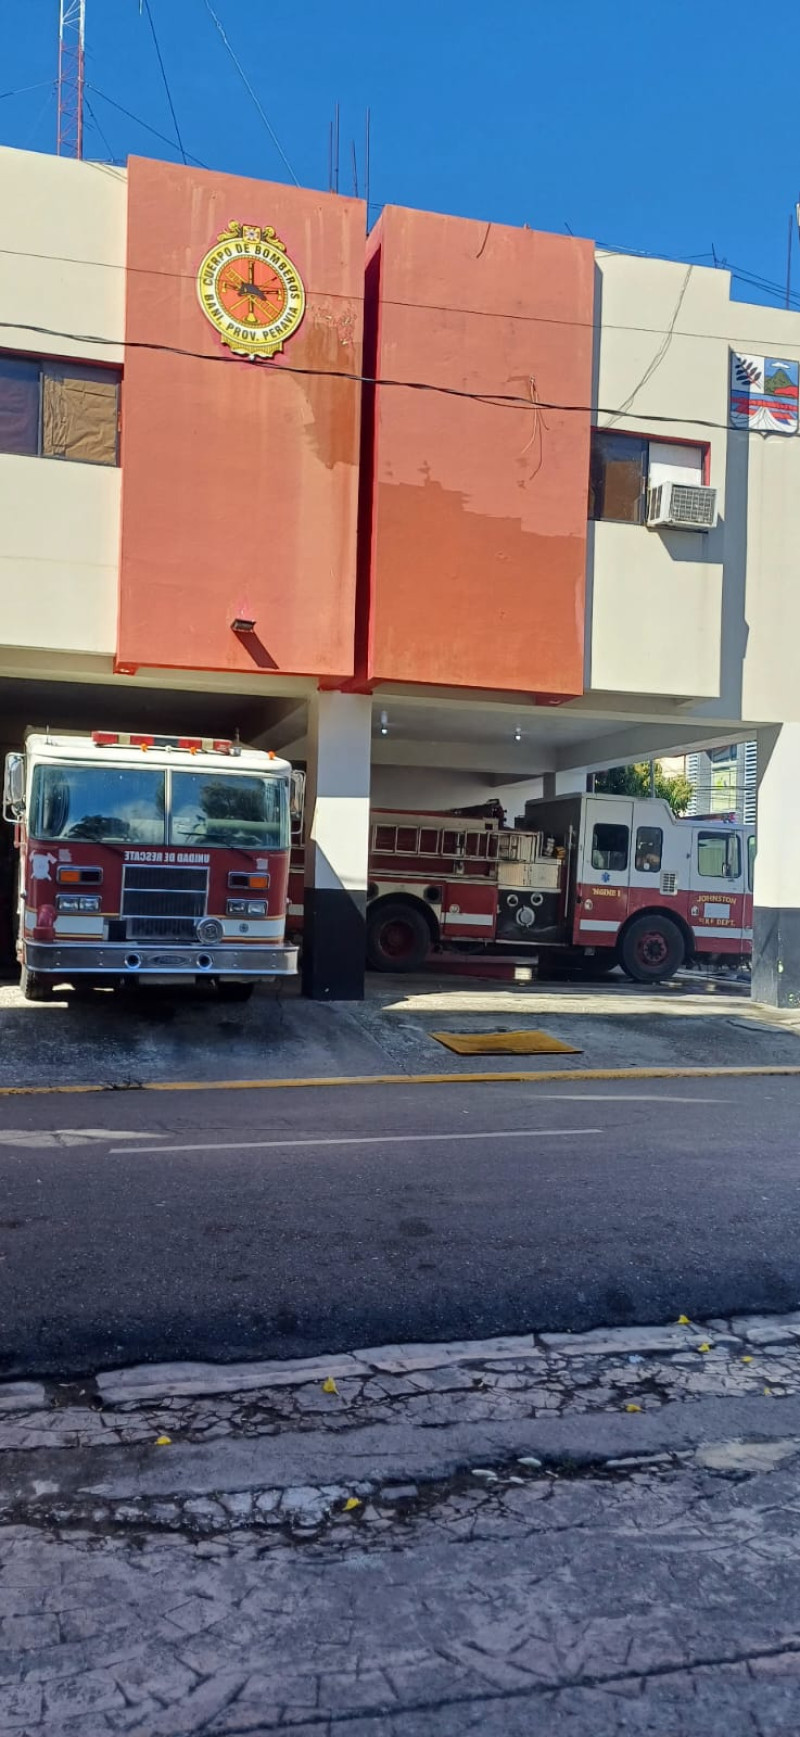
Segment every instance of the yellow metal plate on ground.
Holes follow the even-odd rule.
[[[431,1034],[437,1041],[453,1052],[460,1055],[497,1054],[525,1055],[530,1054],[581,1054],[580,1050],[542,1031],[499,1031],[483,1033],[459,1033],[435,1032]]]

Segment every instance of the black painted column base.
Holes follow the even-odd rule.
[[[303,936],[302,977],[303,995],[315,999],[360,1000],[364,997],[366,927],[366,893],[355,894],[339,889],[320,889],[307,886],[305,890]]]
[[[753,955],[752,968],[752,998],[778,1008],[800,1008],[800,909],[762,907],[756,906],[754,913]]]

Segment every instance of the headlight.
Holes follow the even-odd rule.
[[[227,915],[231,917],[250,917],[254,918],[265,917],[267,912],[267,906],[266,901],[230,900],[227,903]]]
[[[95,913],[100,911],[101,905],[101,900],[99,896],[71,894],[58,894],[56,901],[56,905],[59,912],[70,913]]]

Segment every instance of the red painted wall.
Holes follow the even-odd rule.
[[[531,408],[498,408],[436,393],[383,385],[376,392],[375,425],[366,458],[375,469],[370,558],[362,577],[363,602],[369,611],[366,658],[370,678],[565,695],[583,692],[585,548],[592,378],[593,248],[589,241],[388,207],[369,240],[368,303],[378,378],[427,382],[468,392],[514,394],[531,400]],[[577,412],[534,408],[534,399],[584,407]]]
[[[361,388],[354,382],[326,377],[333,369],[358,374],[361,370],[365,212],[363,203],[322,193],[134,158],[128,165],[128,279],[121,453],[123,488],[119,664],[347,676],[353,672],[356,524]],[[201,259],[231,219],[274,227],[305,282],[306,317],[279,357],[256,363],[232,357],[199,307],[195,280]],[[257,618],[254,635],[238,637],[229,628],[233,616],[245,613]],[[291,374],[290,368],[321,370],[321,376]]]

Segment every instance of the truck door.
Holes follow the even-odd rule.
[[[573,937],[574,944],[601,947],[614,945],[620,928],[628,913],[629,887],[631,865],[633,800],[624,798],[586,798],[583,808],[577,879]]]
[[[736,828],[711,825],[694,829],[689,918],[699,952],[741,952],[745,923],[746,864],[742,833]]]

